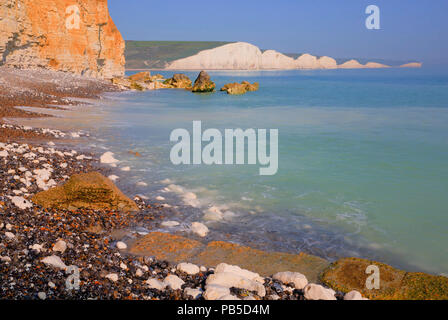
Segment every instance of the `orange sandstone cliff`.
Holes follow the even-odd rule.
[[[21,68],[44,68],[75,73],[100,78],[110,78],[123,75],[125,62],[124,53],[125,43],[109,14],[107,0],[0,0],[0,65]]]

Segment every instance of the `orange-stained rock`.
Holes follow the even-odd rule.
[[[258,273],[264,276],[270,276],[278,272],[285,271],[299,272],[305,275],[309,281],[316,282],[318,281],[319,274],[329,266],[329,262],[323,259],[303,253],[297,254],[292,254],[277,252],[267,252],[240,245],[220,241],[216,241],[205,244],[198,241],[179,236],[157,232],[153,232],[135,241],[129,252],[136,255],[153,256],[160,260],[166,260],[177,263],[184,262],[189,262],[210,267],[214,267],[223,262],[228,264],[237,265],[241,267]]]
[[[110,78],[124,75],[124,40],[110,17],[107,5],[107,0],[46,0],[42,1],[30,0],[1,0],[0,5],[0,65],[22,68],[35,68],[39,67],[102,78]]]

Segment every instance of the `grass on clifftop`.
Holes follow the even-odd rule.
[[[180,59],[194,55],[201,51],[211,49],[231,43],[232,42],[204,41],[126,41],[126,48],[125,52],[126,60],[126,69],[135,69],[164,68],[169,63],[175,60]]]

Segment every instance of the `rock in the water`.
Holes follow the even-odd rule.
[[[177,265],[177,270],[190,275],[194,275],[200,272],[200,270],[198,266],[194,264],[188,263],[181,263]]]
[[[104,164],[114,164],[120,161],[114,158],[114,154],[111,152],[105,152],[100,158],[100,162]]]
[[[273,276],[273,279],[281,281],[283,284],[288,285],[289,283],[293,283],[295,288],[301,290],[303,290],[306,286],[308,284],[308,280],[307,279],[303,274],[294,272],[279,272]]]
[[[216,85],[211,79],[208,73],[204,71],[201,71],[196,80],[193,87],[192,92],[200,93],[205,92],[213,92],[215,89]]]
[[[224,85],[221,89],[221,91],[225,91],[229,94],[234,95],[241,95],[246,93],[250,91],[257,91],[259,88],[259,84],[256,82],[253,84],[248,83],[250,82],[244,81],[241,83],[231,83]]]
[[[62,186],[56,187],[47,191],[41,192],[35,195],[31,201],[46,208],[68,209],[70,207],[94,209],[98,210],[105,209],[121,211],[139,211],[138,206],[118,189],[111,180],[96,172],[81,174],[75,174]]]
[[[335,296],[335,291],[331,289],[327,289],[320,285],[312,284],[308,284],[304,289],[304,293],[305,299],[310,300],[337,300]]]
[[[191,227],[191,231],[197,235],[201,237],[206,237],[209,231],[208,227],[203,224],[199,222],[193,222]]]
[[[126,243],[125,243],[121,241],[118,241],[116,245],[119,250],[123,250],[127,249],[127,247]]]
[[[164,283],[166,286],[171,288],[174,290],[180,290],[183,284],[185,284],[185,282],[177,276],[175,275],[170,275],[165,278]]]
[[[174,74],[173,77],[164,81],[164,84],[168,85],[174,88],[191,89],[192,85],[192,81],[184,74]]]
[[[180,225],[180,223],[176,221],[166,221],[161,223],[161,226],[168,228],[176,227]]]

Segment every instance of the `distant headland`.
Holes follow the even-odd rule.
[[[308,69],[312,70],[319,69],[364,69],[398,67],[409,68],[418,68],[422,66],[421,62],[407,61],[390,61],[378,59],[339,59],[326,56],[317,56],[306,53],[296,54],[283,53],[273,50],[263,50],[254,45],[244,42],[199,42],[177,41],[126,41],[126,69],[157,69],[180,70],[281,70]]]

